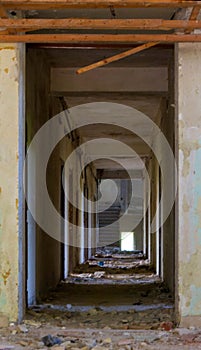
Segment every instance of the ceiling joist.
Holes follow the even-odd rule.
[[[138,42],[139,46],[79,69],[77,72],[79,74],[124,58],[151,47],[155,46],[159,43],[194,42],[201,42],[201,34],[196,34],[192,31],[201,29],[201,21],[197,20],[201,7],[201,0],[196,1],[192,0],[148,0],[150,1],[136,0],[4,0],[0,1],[0,42],[47,43],[51,44],[55,43],[78,44],[98,44],[103,43],[112,44],[116,43],[134,45]],[[86,9],[93,8],[95,9],[106,8],[115,10],[115,8],[164,8],[192,8],[191,14],[188,20],[142,19],[121,19],[117,18],[107,19],[75,18],[50,19],[51,16],[48,11],[46,14],[47,18],[9,18],[8,13],[14,10],[49,10],[64,9],[67,8],[81,8]],[[81,33],[58,33],[57,30],[81,30]],[[117,33],[118,30],[134,31],[134,33],[127,34]],[[101,31],[97,34],[91,33],[85,33],[84,30],[96,30]],[[37,30],[52,30],[48,33],[38,33]],[[112,35],[105,32],[107,30],[114,31]],[[135,33],[139,30],[146,32],[143,34]]]
[[[182,42],[201,42],[201,34],[41,34],[11,35],[0,35],[0,42],[4,42],[6,43],[10,42],[35,43],[61,43],[79,43],[77,44],[86,43],[129,43],[131,44],[147,42],[175,43]]]
[[[122,30],[162,30],[164,31],[176,29],[188,30],[201,29],[201,21],[195,20],[175,20],[153,19],[89,19],[77,18],[55,19],[10,19],[0,18],[0,27],[7,29],[15,29],[19,31],[48,29],[55,30],[53,29],[80,30],[111,30],[115,29]],[[193,11],[193,19],[195,14]]]
[[[20,9],[23,10],[36,9],[34,10],[41,9],[45,9],[68,8],[108,8],[112,7],[121,8],[142,8],[159,7],[178,8],[176,7],[183,8],[192,7],[198,5],[200,5],[200,1],[188,0],[151,0],[147,1],[139,0],[4,0],[0,2],[6,9],[11,9],[16,10]]]
[[[122,53],[108,58],[92,64],[84,67],[77,70],[77,74],[81,74],[90,70],[106,65],[110,63],[121,59],[129,56],[146,49],[151,47],[157,45],[157,43],[150,42],[150,43],[145,44],[137,47],[135,48]],[[200,7],[198,6],[196,6],[192,8],[192,11],[189,19],[187,22],[188,27],[187,28],[185,31],[186,34],[190,34],[194,28],[190,27],[190,22],[195,23],[198,16],[200,12]],[[170,21],[174,23],[176,21]]]

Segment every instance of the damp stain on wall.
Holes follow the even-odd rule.
[[[11,273],[11,269],[10,268],[6,271],[2,272],[2,276],[4,285],[5,285],[6,287],[7,281]]]

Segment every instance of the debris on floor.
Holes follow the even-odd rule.
[[[66,282],[81,282],[87,279],[93,280],[97,278],[105,278],[104,283],[108,283],[108,279],[112,282],[117,283],[113,280],[123,280],[124,283],[135,283],[136,278],[141,279],[148,276],[153,277],[157,280],[157,276],[154,274],[154,270],[150,265],[148,260],[143,256],[142,252],[136,251],[128,252],[122,251],[124,252],[119,251],[118,248],[114,248],[110,249],[106,248],[101,250],[99,249],[89,260],[82,264],[81,264],[74,269],[74,273],[70,275]],[[71,280],[71,276],[78,279]],[[118,253],[115,252],[118,250]]]
[[[84,329],[88,328],[101,329],[108,327],[112,329],[160,329],[162,323],[164,331],[174,327],[174,301],[168,289],[153,272],[149,265],[146,262],[141,252],[120,252],[118,249],[118,256],[115,248],[103,250],[97,254],[102,258],[93,257],[90,261],[92,264],[87,263],[79,265],[74,272],[53,291],[43,303],[32,307],[31,311],[36,313],[42,323],[46,321],[52,324],[68,327],[78,327]],[[109,261],[112,268],[108,268],[106,264],[100,267],[97,262],[105,256],[110,255]],[[126,264],[126,269],[122,268],[123,265]],[[115,250],[115,257],[112,256]],[[143,266],[143,273],[142,271],[141,266]]]
[[[156,349],[164,350],[187,349],[201,349],[201,330],[186,330],[182,331],[175,328],[174,309],[174,301],[168,289],[160,280],[143,256],[142,252],[122,252],[116,248],[108,248],[97,251],[93,258],[78,266],[75,270],[66,280],[61,282],[55,290],[50,292],[48,298],[38,305],[34,305],[27,310],[27,315],[22,325],[10,324],[9,328],[0,328],[0,350],[13,349],[17,350],[26,349],[33,350],[51,348],[55,350],[108,350],[115,349],[119,350]]]
[[[136,350],[140,349],[149,350],[173,350],[177,349],[186,350],[192,349],[197,350],[201,349],[201,329],[172,329],[168,331],[160,330],[152,330],[148,329],[144,330],[112,330],[107,327],[103,330],[93,329],[83,329],[54,326],[48,323],[41,325],[40,329],[34,326],[28,326],[28,332],[23,334],[19,333],[13,334],[13,331],[17,326],[10,326],[0,330],[0,350],[10,350],[8,349],[20,350],[24,349],[31,350],[43,350],[47,349],[62,350],[112,350]]]

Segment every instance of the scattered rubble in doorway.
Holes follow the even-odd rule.
[[[25,349],[46,349],[50,348],[58,350],[108,350],[115,349],[119,350],[156,349],[182,349],[201,349],[201,330],[181,330],[175,329],[174,314],[174,301],[169,291],[156,275],[141,252],[121,252],[111,248],[97,251],[93,258],[76,268],[73,274],[66,280],[61,282],[57,288],[49,294],[47,299],[29,309],[22,325],[11,324],[8,328],[0,329],[0,349],[14,349],[18,350]]]
[[[51,292],[47,299],[40,304],[32,308],[32,312],[38,313],[43,321],[47,320],[52,324],[63,326],[86,329],[88,328],[103,329],[107,327],[114,329],[159,329],[162,323],[167,324],[166,328],[172,328],[174,324],[174,304],[172,296],[167,288],[153,272],[153,269],[148,265],[141,252],[122,252],[112,250],[105,249],[97,252],[92,259],[83,264],[79,265],[74,273],[70,275],[68,279],[62,281],[55,291]],[[110,265],[99,266],[100,259],[107,259],[103,262],[109,261]]]
[[[62,350],[147,350],[173,350],[177,349],[184,350],[197,350],[201,349],[201,329],[172,329],[169,331],[165,331],[161,329],[157,330],[112,330],[107,327],[103,330],[93,329],[77,329],[80,327],[70,329],[64,326],[54,326],[48,323],[44,324],[37,319],[33,318],[31,319],[25,319],[23,326],[24,329],[19,330],[19,326],[12,324],[7,328],[0,329],[0,350],[7,350],[12,349],[17,350],[21,350],[25,349],[30,350],[43,350],[47,349]]]
[[[72,277],[76,277],[73,282],[79,282],[80,277],[80,282],[87,281],[86,278],[89,278],[88,282],[91,283],[93,279],[101,278],[104,279],[104,283],[109,283],[105,280],[110,280],[110,283],[117,283],[117,281],[123,281],[124,284],[129,283],[134,284],[136,279],[143,279],[143,277],[155,277],[155,281],[158,277],[154,274],[154,270],[150,265],[148,260],[144,258],[144,257],[141,251],[135,251],[129,252],[125,251],[121,251],[117,247],[113,248],[97,249],[96,254],[83,264],[80,265],[74,269],[74,273],[69,276]]]

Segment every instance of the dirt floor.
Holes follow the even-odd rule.
[[[46,349],[101,350],[118,349],[123,350],[146,349],[201,349],[201,329],[177,329],[174,317],[174,301],[168,289],[155,274],[153,270],[140,252],[127,253],[106,250],[98,251],[92,259],[77,267],[67,280],[61,282],[55,290],[50,292],[47,299],[28,309],[24,322],[20,325],[12,324],[5,328],[0,328],[0,349]]]

